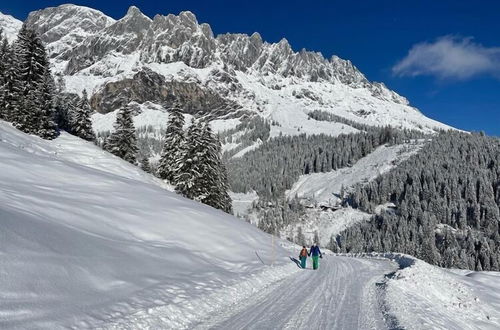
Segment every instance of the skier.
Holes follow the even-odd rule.
[[[304,270],[306,267],[306,261],[309,254],[307,250],[306,246],[303,246],[302,250],[300,251],[299,258],[301,262],[301,266]]]
[[[312,257],[313,261],[313,268],[314,270],[318,269],[319,263],[319,258],[322,258],[322,254],[319,248],[315,242],[311,247],[310,250],[309,255]]]

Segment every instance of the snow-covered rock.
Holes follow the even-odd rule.
[[[22,22],[13,17],[14,16],[4,14],[0,12],[0,29],[1,29],[4,36],[6,36],[6,37],[10,44],[14,41],[17,36],[18,31],[20,30],[22,26]]]
[[[169,87],[174,101],[185,102],[175,96],[182,94],[183,84],[191,84],[200,90],[200,94],[215,95],[226,102],[206,103],[206,112],[212,112],[211,120],[231,120],[239,116],[260,116],[276,123],[270,136],[323,133],[334,135],[354,131],[350,126],[332,122],[307,125],[307,113],[314,110],[320,110],[364,124],[380,126],[389,125],[399,128],[409,128],[429,132],[450,127],[426,117],[416,109],[410,106],[407,100],[381,83],[370,82],[350,61],[334,56],[327,60],[321,53],[303,50],[296,52],[285,38],[275,44],[264,41],[257,32],[251,35],[227,33],[215,37],[209,24],[198,22],[194,14],[188,11],[175,15],[157,15],[152,19],[141,13],[137,7],[131,7],[123,18],[116,21],[93,9],[71,5],[64,5],[45,9],[31,13],[27,22],[41,34],[48,47],[54,72],[63,74],[69,91],[80,94],[85,88],[91,95],[98,94],[101,99],[118,97],[109,92],[146,68],[164,76],[173,85]],[[12,34],[22,23],[3,19],[0,23],[0,27],[9,26]],[[102,113],[117,110],[97,102],[93,108]],[[117,107],[127,101],[137,101],[133,95],[120,95],[122,101],[114,102]],[[140,89],[145,90],[149,86],[143,81]],[[221,111],[220,105],[232,105],[223,108],[230,111]],[[228,112],[234,113],[228,119]]]
[[[46,45],[48,53],[51,57],[59,56],[73,49],[87,38],[99,32],[115,22],[115,20],[105,15],[102,12],[89,8],[70,4],[66,4],[58,7],[51,7],[30,13],[27,19],[26,23],[28,27],[35,27],[42,40]]]

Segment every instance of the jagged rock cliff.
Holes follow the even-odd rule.
[[[427,118],[409,104],[407,100],[381,83],[370,82],[350,61],[334,56],[328,59],[320,53],[303,50],[296,52],[285,38],[275,44],[264,41],[258,33],[250,35],[229,33],[215,36],[207,23],[200,24],[193,13],[185,11],[177,15],[157,15],[152,19],[143,14],[137,7],[130,7],[123,19],[115,20],[96,10],[74,5],[63,5],[32,12],[25,23],[38,31],[49,52],[54,72],[63,75],[69,92],[80,93],[86,88],[92,98],[92,105],[97,112],[106,113],[116,110],[128,102],[150,102],[168,106],[172,98],[167,95],[175,95],[187,112],[197,115],[217,113],[225,117],[237,109],[263,117],[276,123],[271,136],[279,134],[322,133],[335,135],[341,133],[333,124],[324,123],[304,124],[308,112],[315,110],[325,111],[350,120],[370,125],[386,125],[430,131],[447,126]]]

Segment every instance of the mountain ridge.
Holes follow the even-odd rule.
[[[209,24],[199,23],[193,12],[183,11],[178,14],[156,15],[152,18],[145,15],[136,6],[131,6],[124,17],[116,20],[95,9],[68,4],[35,11],[29,14],[26,24],[36,30],[46,44],[54,73],[64,78],[67,91],[81,95],[86,88],[91,98],[112,100],[122,98],[120,102],[92,102],[96,111],[104,114],[118,110],[118,106],[138,100],[117,91],[112,85],[118,82],[125,90],[133,87],[128,85],[136,74],[150,70],[162,77],[153,81],[175,82],[177,87],[171,87],[167,92],[169,96],[141,101],[167,107],[176,102],[183,106],[184,100],[191,98],[198,104],[207,104],[208,108],[200,113],[211,113],[210,120],[239,119],[241,124],[243,116],[259,116],[274,123],[271,136],[326,133],[333,136],[343,133],[338,123],[328,123],[311,120],[307,114],[317,110],[328,112],[340,117],[366,125],[413,129],[429,133],[450,127],[426,117],[417,109],[411,106],[407,99],[378,82],[371,82],[349,61],[334,55],[327,60],[321,53],[303,49],[296,52],[285,38],[276,43],[265,42],[257,31],[251,35],[236,33],[214,34]],[[149,86],[143,83],[136,92],[146,94],[147,88],[161,89],[162,85]],[[196,85],[198,90],[205,91],[186,95],[183,91],[191,89],[190,85]],[[203,98],[212,94],[225,102],[214,102]],[[221,125],[226,130],[236,127],[238,123],[233,121],[230,125]],[[172,101],[164,104],[164,97]],[[217,104],[217,108],[210,108],[210,104]],[[179,100],[176,95],[185,95]],[[349,125],[341,125],[350,129]]]

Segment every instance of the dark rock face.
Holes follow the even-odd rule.
[[[219,115],[227,115],[239,109],[239,105],[224,99],[217,94],[207,89],[203,89],[197,83],[189,82],[167,81],[163,76],[145,68],[132,78],[106,84],[103,88],[92,96],[90,102],[92,107],[101,113],[106,113],[118,109],[131,102],[143,103],[148,101],[161,104],[168,108],[177,103],[183,105],[184,112],[197,116],[205,116],[213,113]]]

